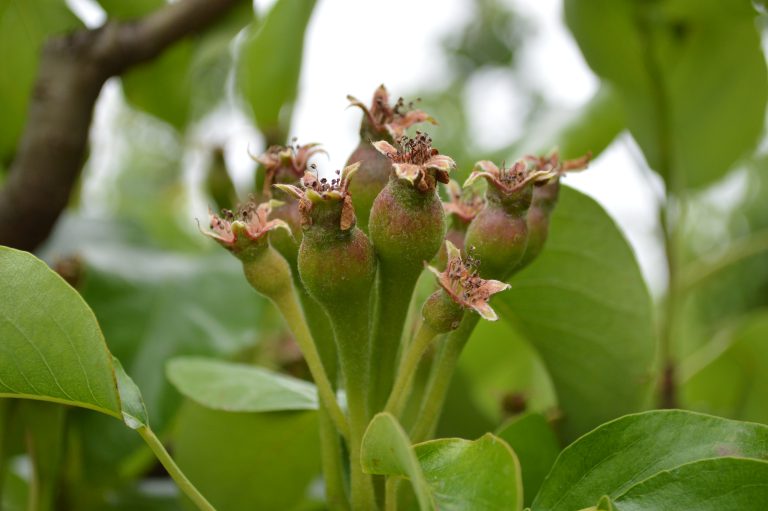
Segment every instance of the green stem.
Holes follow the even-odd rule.
[[[15,400],[9,399],[0,399],[0,505],[2,505],[3,493],[7,463],[8,452],[7,448],[10,440],[10,435],[9,431],[11,423],[12,413],[12,407]]]
[[[321,457],[327,503],[330,509],[336,511],[349,511],[350,509],[345,491],[341,453],[341,446],[338,434],[332,421],[325,408],[321,406],[318,412],[320,438],[321,442]]]
[[[393,388],[386,405],[385,410],[391,413],[397,418],[401,415],[409,397],[412,382],[420,361],[424,353],[437,334],[426,322],[422,322],[417,332],[400,361],[396,379]]]
[[[386,478],[385,489],[385,511],[397,511],[398,505],[398,492],[401,479],[398,477],[390,476]]]
[[[422,401],[422,406],[410,436],[413,442],[417,443],[425,440],[432,435],[440,416],[453,374],[457,365],[459,357],[480,318],[479,314],[466,314],[459,327],[448,336],[441,347],[438,357],[433,366],[426,392]]]
[[[371,477],[362,471],[361,458],[361,447],[363,436],[367,427],[368,419],[367,391],[368,387],[368,352],[369,326],[368,303],[362,303],[357,307],[351,304],[327,309],[334,329],[341,371],[347,398],[347,406],[349,413],[349,434],[348,445],[350,457],[351,492],[351,503],[354,510],[371,510],[376,509],[374,490]]]
[[[143,426],[136,430],[149,447],[178,486],[191,501],[202,511],[215,511],[215,509],[194,486],[183,473],[173,460],[160,441],[149,427]]]
[[[395,377],[395,369],[397,357],[403,334],[404,325],[414,288],[422,269],[420,265],[417,272],[409,272],[401,267],[394,267],[381,259],[379,266],[376,306],[370,360],[370,371],[371,377],[369,398],[372,412],[378,412],[383,408],[390,393]]]
[[[287,291],[271,298],[283,316],[303,354],[318,390],[318,394],[320,399],[341,435],[345,438],[349,438],[349,427],[346,419],[337,401],[333,387],[325,370],[316,346],[307,326],[303,312],[298,302],[295,291],[292,287]]]

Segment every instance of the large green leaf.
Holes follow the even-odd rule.
[[[749,318],[729,335],[716,337],[711,344],[704,347],[681,364],[681,397],[687,408],[737,419],[768,423],[768,409],[765,404],[768,393],[768,325],[768,313],[762,312]],[[724,338],[726,343],[720,341]]]
[[[438,509],[442,511],[481,510],[516,511],[522,509],[523,493],[519,462],[514,452],[503,440],[491,434],[487,434],[474,441],[459,439],[440,439],[417,444],[414,448],[426,478],[431,488]]]
[[[662,173],[666,180],[676,175],[674,186],[700,187],[720,178],[738,158],[755,145],[762,129],[768,90],[766,66],[755,21],[755,12],[749,0],[669,0],[657,2],[642,2],[638,0],[566,0],[565,5],[566,20],[589,64],[599,75],[617,87],[622,99],[629,127],[642,149],[651,167]]]
[[[526,505],[530,504],[555,461],[560,451],[559,442],[551,426],[543,415],[536,413],[528,413],[512,420],[500,428],[497,434],[501,439],[507,442],[517,455],[520,463],[522,474],[522,480]]]
[[[301,411],[258,413],[235,413],[208,409],[189,401],[183,408],[178,420],[177,433],[174,438],[175,456],[179,465],[189,478],[217,509],[229,511],[274,510],[289,510],[306,499],[311,482],[320,472],[317,414],[313,411]]]
[[[523,495],[519,463],[513,450],[501,439],[489,433],[474,441],[455,438],[434,440],[410,446],[406,435],[395,419],[389,414],[383,413],[377,415],[370,424],[363,441],[362,458],[364,470],[370,473],[399,476],[409,478],[418,497],[421,510],[438,509],[442,511],[477,510],[521,510]]]
[[[63,0],[0,0],[0,61],[3,67],[0,76],[0,162],[6,162],[13,154],[25,122],[34,79],[37,75],[37,69],[43,42],[50,36],[63,33],[83,25],[69,10]]]
[[[734,511],[768,509],[768,461],[742,458],[720,458],[703,460],[683,465],[672,470],[662,472],[638,484],[616,499],[614,506],[615,511],[676,511],[680,510],[713,511]]]
[[[651,300],[632,250],[613,221],[594,200],[565,186],[552,218],[549,238],[544,251],[533,263],[510,281],[513,287],[494,302],[501,316],[511,322],[538,352],[551,377],[563,417],[560,428],[568,441],[608,420],[643,408],[653,379],[651,371],[655,348]]]
[[[0,286],[3,298],[0,303],[0,396],[48,400],[93,409],[122,419],[117,383],[111,357],[95,317],[78,293],[44,263],[30,254],[5,247],[0,247]]]
[[[562,452],[532,504],[533,511],[570,511],[594,505],[602,495],[607,495],[616,498],[641,481],[684,464],[709,458],[736,456],[759,459],[768,459],[768,426],[734,421],[690,412],[671,410],[648,412],[626,416],[601,426],[583,437]]]
[[[372,420],[367,429],[363,440],[361,452],[361,461],[364,472],[372,474],[406,476],[411,482],[421,510],[431,510],[435,507],[427,481],[408,437],[404,430],[393,416],[388,413],[379,413]]]
[[[234,412],[260,412],[294,410],[316,410],[318,405],[316,387],[311,383],[281,374],[262,368],[197,357],[184,357],[171,360],[167,366],[167,377],[184,396],[210,409]]]
[[[278,0],[258,28],[253,30],[248,36],[242,47],[237,78],[240,91],[243,97],[249,105],[256,123],[269,140],[277,138],[274,142],[282,143],[287,133],[291,110],[297,94],[303,51],[305,31],[315,5],[315,0]]]

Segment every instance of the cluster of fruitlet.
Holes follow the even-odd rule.
[[[507,168],[488,161],[478,162],[462,188],[448,177],[456,165],[451,158],[438,152],[427,133],[405,136],[407,127],[433,119],[400,100],[392,107],[385,87],[376,90],[371,108],[351,97],[350,102],[364,111],[360,142],[343,169],[330,180],[318,176],[309,158],[322,151],[317,144],[273,147],[257,159],[264,178],[260,196],[234,213],[211,214],[209,235],[241,259],[249,284],[277,305],[301,348],[318,389],[321,404],[324,468],[329,501],[343,507],[349,496],[353,509],[376,509],[373,478],[362,471],[359,446],[371,416],[384,409],[401,419],[415,442],[432,435],[458,357],[480,317],[494,321],[497,317],[488,302],[493,295],[510,287],[505,282],[540,253],[546,239],[549,218],[556,203],[560,176],[567,171],[586,167],[588,157],[562,162],[555,153],[547,157],[526,157]],[[405,326],[417,280],[430,262],[429,270],[436,275],[438,290],[426,299],[416,329]],[[424,391],[411,397],[412,379],[428,348],[438,338],[442,338]],[[339,476],[340,436],[347,445],[350,483],[347,488]],[[444,183],[449,202],[441,202],[437,183]],[[346,391],[346,411],[338,404],[338,389]],[[476,181],[488,181],[484,195],[477,191]],[[407,420],[403,415],[407,407],[417,410]]]

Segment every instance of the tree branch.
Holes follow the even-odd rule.
[[[33,250],[46,239],[67,203],[83,165],[94,106],[103,85],[109,77],[120,75],[136,65],[151,60],[177,41],[210,25],[235,4],[247,0],[184,0],[162,8],[140,20],[128,22],[110,22],[95,30],[85,30],[50,39],[44,47],[24,131],[4,186],[0,193],[0,244],[26,250]]]

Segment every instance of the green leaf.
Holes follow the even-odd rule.
[[[91,409],[116,417],[133,429],[147,425],[146,412],[138,389],[109,351],[93,312],[78,293],[42,261],[28,253],[0,246],[0,287],[5,297],[14,297],[0,301],[0,354],[0,396],[43,400]]]
[[[738,458],[721,458],[703,460],[683,465],[672,470],[662,472],[636,485],[615,500],[615,511],[674,511],[685,509],[700,511],[738,511],[750,509],[768,509],[768,462],[761,460]]]
[[[683,1],[639,2],[632,0],[566,0],[565,5],[566,20],[590,66],[604,79],[616,86],[622,98],[629,128],[641,147],[649,164],[669,182],[673,174],[683,187],[701,187],[718,179],[742,156],[755,145],[762,130],[768,91],[768,75],[755,20],[755,12],[748,0],[731,1],[711,0],[704,2]]]
[[[178,464],[193,483],[217,509],[229,511],[251,511],[255,509],[276,510],[289,510],[305,499],[312,481],[320,472],[317,414],[313,411],[272,412],[266,413],[234,413],[208,409],[188,401],[179,414],[177,432],[174,438],[175,457]]]
[[[681,398],[687,408],[726,417],[763,423],[768,423],[768,410],[765,405],[765,398],[768,393],[768,312],[754,314],[726,338],[727,343],[718,342],[718,337],[709,345],[703,348],[681,364]]]
[[[122,76],[123,90],[126,98],[130,104],[167,122],[183,133],[190,116],[190,99],[192,83],[188,75],[194,52],[194,44],[192,40],[186,39],[178,42],[166,50],[154,60],[132,69]]]
[[[69,10],[63,0],[0,0],[0,61],[2,65],[0,76],[0,135],[0,166],[11,159],[25,123],[28,107],[44,41],[49,37],[82,27],[82,23]]]
[[[0,301],[0,367],[0,397],[17,397],[53,401],[93,409],[122,419],[112,359],[93,313],[77,292],[40,260],[28,253],[0,246],[0,286],[4,299]]]
[[[168,363],[166,371],[168,378],[184,396],[210,409],[234,412],[261,412],[291,410],[316,410],[318,405],[316,387],[311,383],[261,368],[204,358],[183,357],[174,359]]]
[[[529,411],[546,412],[557,405],[554,389],[541,358],[520,333],[515,331],[509,322],[503,321],[491,322],[483,321],[478,324],[460,359],[458,370],[452,381],[445,417],[452,417],[457,421],[476,421],[477,417],[461,417],[466,413],[467,405],[462,403],[453,403],[450,399],[455,387],[470,395],[475,404],[482,412],[488,423],[485,429],[473,435],[478,436],[497,427],[512,414],[519,413],[521,409],[510,409],[508,402],[512,398],[522,402],[524,408]],[[439,429],[439,436],[473,437],[452,431]],[[441,428],[452,426],[441,419]]]
[[[523,492],[519,463],[513,450],[501,439],[489,433],[474,441],[459,439],[439,439],[418,444],[414,446],[415,451],[431,489],[438,509],[442,511],[479,510],[522,510]]]
[[[276,143],[283,143],[288,131],[291,110],[297,95],[306,27],[309,21],[316,2],[312,0],[278,0],[267,15],[261,25],[250,33],[243,45],[240,57],[237,80],[240,92],[250,107],[255,121],[261,131],[266,134],[267,140]]]
[[[147,411],[139,389],[135,383],[126,372],[117,358],[112,357],[113,364],[115,371],[116,379],[121,401],[123,421],[132,429],[136,429],[148,425]]]
[[[525,504],[529,505],[538,491],[545,478],[555,461],[560,451],[559,443],[550,425],[544,416],[538,413],[529,413],[514,419],[499,429],[497,436],[508,443],[516,454],[520,462],[525,499]]]
[[[35,504],[29,508],[45,510],[54,509],[60,478],[65,442],[65,429],[66,408],[58,404],[26,400],[21,402],[19,407],[20,419],[24,424],[26,449],[32,463],[33,473],[30,488]]]
[[[436,509],[443,511],[475,509],[492,510],[521,510],[523,494],[519,463],[513,450],[501,439],[489,433],[474,441],[455,438],[434,440],[410,446],[408,438],[394,417],[385,412],[374,417],[363,439],[362,456],[363,468],[367,473],[401,476],[409,478],[417,495],[421,510]]]
[[[216,23],[202,33],[195,41],[194,55],[190,65],[187,79],[191,85],[191,114],[194,119],[200,118],[228,96],[227,81],[234,63],[231,48],[233,40],[238,33],[250,23],[256,24],[256,17],[252,2],[239,2],[233,7]]]
[[[226,96],[225,84],[233,63],[230,52],[230,44],[237,33],[254,19],[254,10],[251,2],[239,2],[205,31],[198,35],[178,42],[150,62],[131,70],[122,77],[123,89],[127,100],[133,106],[167,122],[182,132],[189,121],[201,117]],[[136,17],[152,11],[166,2],[152,0],[137,6],[126,9],[124,5],[134,3],[121,1],[115,3],[113,12],[120,17]]]
[[[361,451],[361,460],[363,469],[366,473],[384,475],[392,475],[406,477],[410,480],[418,501],[421,510],[430,510],[435,509],[428,484],[407,434],[393,416],[388,413],[379,413],[371,421],[364,435]]]
[[[547,245],[541,255],[528,267],[511,280],[512,289],[498,296],[493,305],[536,349],[550,374],[563,415],[560,431],[568,441],[612,418],[644,408],[651,384],[655,345],[651,299],[631,248],[613,221],[595,201],[576,191],[563,187],[558,205],[553,214]]]
[[[602,496],[606,494],[615,499],[641,481],[684,464],[708,458],[736,456],[763,459],[768,458],[768,426],[739,422],[685,411],[669,410],[648,412],[626,416],[601,426],[580,439],[561,453],[532,505],[533,511],[570,511],[591,506]]]
[[[125,20],[135,19],[150,13],[166,4],[166,0],[132,0],[128,1],[122,0],[97,0],[98,2],[105,11],[110,19]]]

